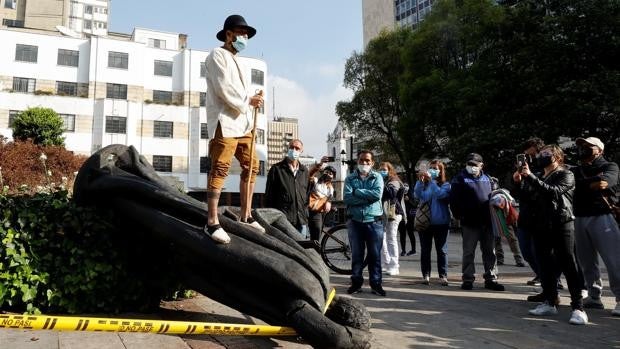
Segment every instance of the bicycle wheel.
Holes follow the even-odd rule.
[[[352,273],[351,264],[352,257],[351,248],[349,243],[348,232],[347,228],[345,224],[341,224],[334,227],[327,231],[323,236],[321,240],[320,253],[322,258],[328,267],[337,273],[349,275]]]

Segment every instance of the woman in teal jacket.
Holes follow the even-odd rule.
[[[449,203],[450,183],[446,181],[445,168],[444,163],[436,159],[430,162],[428,171],[419,171],[418,180],[414,188],[414,195],[420,201],[420,205],[424,203],[429,203],[431,214],[430,226],[426,229],[422,231],[418,230],[421,248],[421,268],[424,284],[430,284],[431,266],[431,251],[433,239],[435,240],[435,247],[437,255],[437,267],[441,285],[448,286],[447,271],[448,262],[447,257],[447,240],[450,221],[451,217],[449,207]]]

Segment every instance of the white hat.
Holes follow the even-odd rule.
[[[586,138],[577,138],[575,142],[578,147],[584,143],[588,143],[587,144],[596,146],[601,149],[599,150],[604,150],[604,145],[602,141],[599,138],[595,137],[590,137]]]

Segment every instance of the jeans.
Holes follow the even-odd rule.
[[[539,276],[539,268],[538,263],[536,259],[534,245],[531,233],[529,229],[518,227],[517,230],[517,236],[519,243],[520,248],[522,255],[525,260],[530,266],[533,271],[538,278]]]
[[[447,277],[447,268],[448,266],[447,251],[448,246],[447,241],[449,225],[430,225],[429,228],[424,231],[419,232],[421,249],[421,266],[422,276],[431,276],[431,253],[433,240],[434,238],[437,257],[437,269],[439,277]]]
[[[364,280],[362,275],[363,265],[366,249],[368,250],[367,256],[370,286],[377,286],[382,284],[381,255],[384,231],[384,227],[381,221],[365,222],[359,222],[348,219],[347,224],[348,235],[352,253],[352,274],[351,278],[353,286],[361,286]]]
[[[571,305],[573,309],[582,309],[582,301],[581,290],[583,285],[583,281],[580,277],[574,252],[575,248],[574,225],[572,221],[561,224],[556,224],[550,229],[546,228],[535,231],[533,235],[537,260],[540,262],[540,274],[544,297],[551,304],[553,305],[558,295],[557,284],[557,279],[558,271],[563,272],[567,281],[568,287],[571,297]]]
[[[309,226],[310,236],[312,240],[319,240],[321,234],[321,230],[323,226],[323,213],[319,212],[309,211],[308,228]]]
[[[398,241],[398,228],[403,216],[397,214],[393,220],[388,220],[385,226],[385,233],[383,237],[382,256],[382,265],[389,271],[399,271],[399,253],[397,239]]]

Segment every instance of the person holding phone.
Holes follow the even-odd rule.
[[[332,166],[327,165],[329,158],[325,156],[321,159],[321,163],[314,165],[310,170],[309,174],[308,197],[308,225],[310,233],[310,237],[318,246],[318,241],[323,227],[324,215],[331,211],[331,201],[334,196],[333,180],[337,174],[336,169]],[[320,173],[318,178],[315,176]]]

